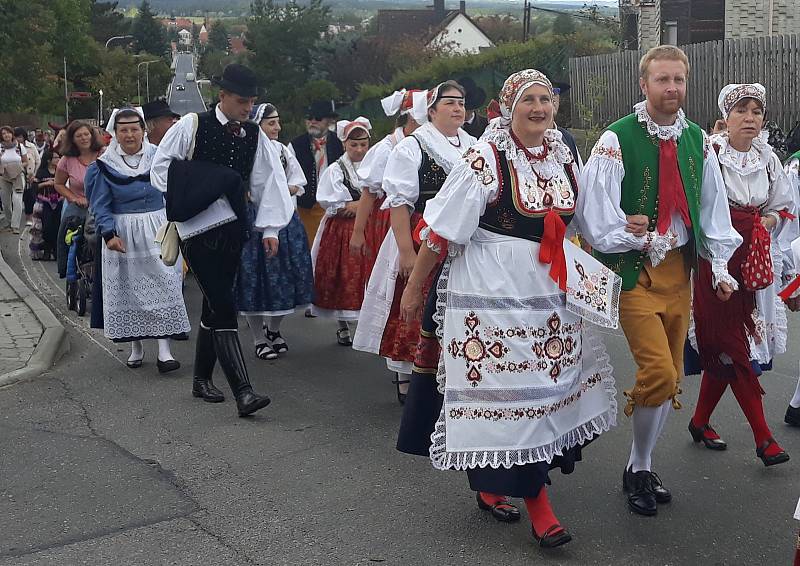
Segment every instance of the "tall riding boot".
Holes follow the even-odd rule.
[[[217,357],[215,349],[212,330],[205,328],[201,325],[198,332],[195,355],[192,394],[195,397],[202,398],[204,401],[214,403],[223,402],[225,398],[222,392],[214,386],[212,379],[213,372]]]
[[[266,406],[270,403],[269,397],[255,394],[250,383],[244,358],[242,352],[237,330],[213,330],[214,345],[220,364],[224,371],[231,389],[236,399],[238,411],[240,417],[246,416]]]

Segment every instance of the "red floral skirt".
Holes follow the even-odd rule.
[[[329,217],[325,223],[324,232],[321,237],[314,272],[315,306],[323,309],[357,311],[361,309],[366,284],[369,275],[365,258],[351,254],[349,248],[350,239],[352,235],[355,219],[351,218]]]
[[[367,264],[367,278],[370,275],[379,251],[387,233],[391,229],[390,210],[381,210],[381,206],[385,198],[378,198],[375,202],[365,228],[365,240],[367,248],[366,262]]]

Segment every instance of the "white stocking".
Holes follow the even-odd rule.
[[[267,317],[267,323],[268,329],[272,332],[280,332],[280,326],[285,316],[281,315],[279,316],[273,316]]]
[[[136,340],[131,342],[131,353],[128,359],[129,362],[134,362],[142,360],[144,355],[144,351],[142,341]]]
[[[672,411],[672,404],[671,399],[662,404],[660,408],[661,412],[658,431],[656,441],[660,438],[669,416]]]
[[[661,419],[661,406],[653,407],[636,406],[632,415],[633,433],[633,440],[628,465],[634,473],[643,470],[651,471],[651,455],[657,441]]]
[[[398,385],[398,389],[401,394],[407,394],[410,384],[411,383],[400,383],[396,385]],[[397,372],[396,375],[396,379],[399,381],[406,381],[406,380],[410,381],[411,375],[409,374]]]
[[[161,362],[172,360],[174,359],[171,353],[169,339],[157,339],[158,347],[158,360],[163,361]]]
[[[255,314],[246,314],[245,317],[252,334],[254,345],[262,344],[266,342],[263,331],[264,326],[267,317]]]

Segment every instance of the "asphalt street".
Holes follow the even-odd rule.
[[[205,109],[202,97],[199,91],[196,80],[192,81],[186,81],[186,73],[196,73],[193,61],[193,57],[191,54],[183,53],[177,55],[176,60],[175,77],[170,94],[169,103],[171,108],[178,114],[183,115],[192,112],[200,112]],[[181,84],[186,88],[182,91],[175,88],[177,84]]]

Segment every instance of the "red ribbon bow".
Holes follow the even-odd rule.
[[[791,297],[800,287],[800,276],[797,276],[788,286],[779,293],[778,292],[778,297],[786,303]]]
[[[231,134],[238,137],[242,129],[241,123],[237,121],[230,121],[226,123],[226,130]]]
[[[563,249],[563,242],[566,232],[566,226],[560,216],[551,208],[544,220],[544,234],[540,245],[539,260],[541,263],[550,264],[549,276],[558,284],[561,291],[566,292],[567,274],[567,269],[566,260]]]

